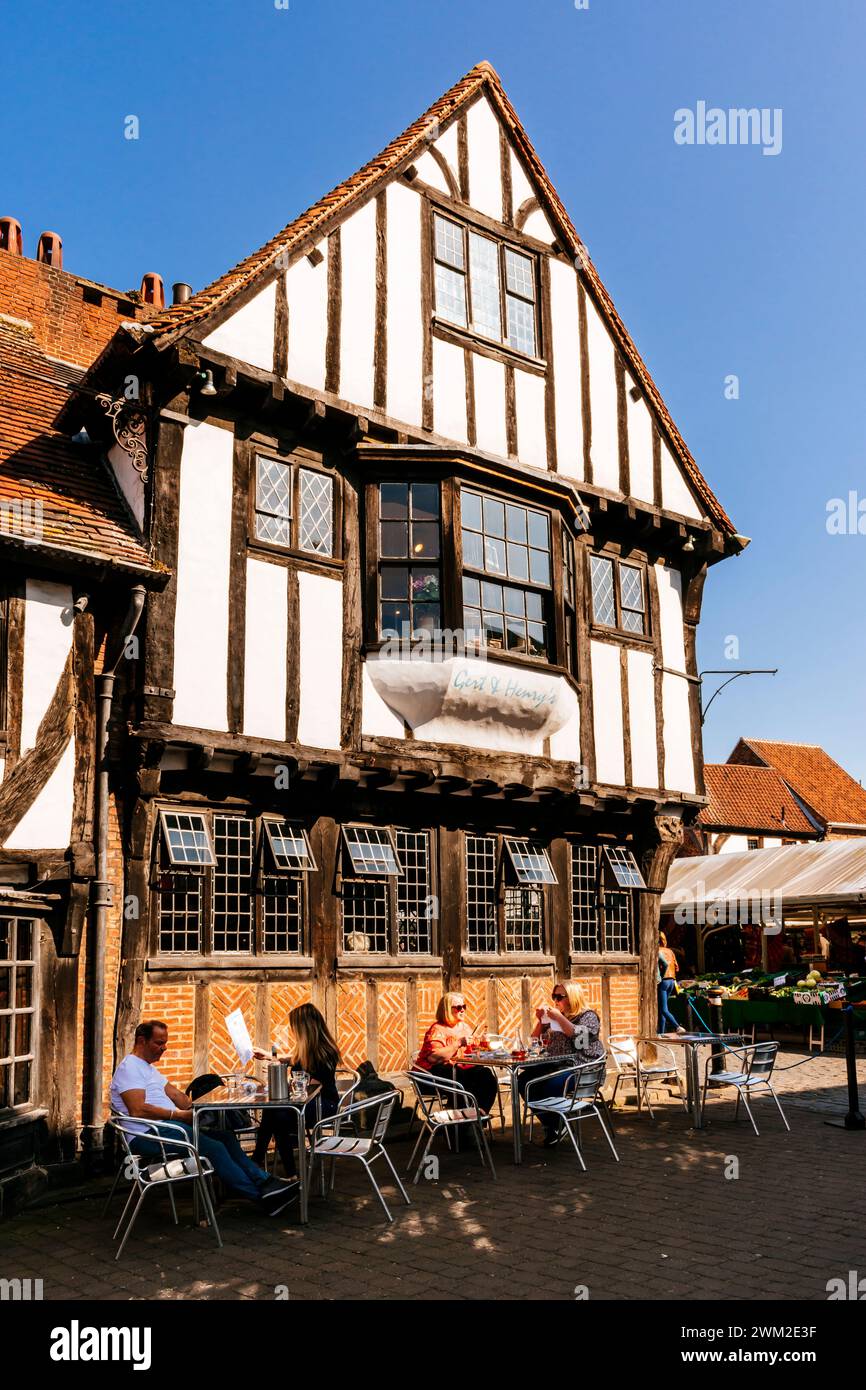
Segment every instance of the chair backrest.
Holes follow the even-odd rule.
[[[397,1099],[396,1091],[391,1094],[381,1097],[378,1111],[373,1126],[371,1136],[373,1143],[382,1143],[387,1131],[394,1105]]]
[[[581,1065],[575,1069],[575,1082],[572,1088],[569,1078],[566,1082],[566,1094],[573,1099],[594,1099],[605,1082],[606,1072],[606,1058],[604,1057],[595,1061]]]
[[[420,1069],[409,1073],[409,1078],[421,1108],[429,1120],[436,1108],[455,1109],[476,1109],[475,1097],[457,1082],[444,1079],[430,1072]]]
[[[625,1069],[634,1069],[638,1056],[638,1046],[637,1041],[634,1037],[627,1035],[618,1035],[609,1037],[610,1056],[618,1073]]]
[[[339,1097],[338,1110],[343,1110],[351,1103],[360,1082],[360,1074],[357,1070],[350,1068],[339,1068],[336,1073],[336,1084]]]
[[[762,1042],[747,1050],[745,1056],[745,1068],[750,1079],[761,1078],[768,1079],[774,1068],[779,1046],[777,1042]]]

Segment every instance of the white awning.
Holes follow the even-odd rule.
[[[781,901],[785,915],[815,909],[855,909],[866,905],[866,842],[865,838],[794,845],[742,852],[676,859],[671,866],[661,905],[662,912],[668,913],[701,908],[719,902],[742,905],[744,909],[759,899]]]

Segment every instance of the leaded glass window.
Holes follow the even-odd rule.
[[[489,954],[504,952],[541,952],[544,947],[545,894],[542,885],[556,882],[546,850],[525,840],[501,840],[497,835],[467,835],[465,843],[466,863],[467,949],[470,953]],[[502,853],[507,854],[512,883],[505,883],[500,867]]]
[[[646,887],[631,850],[625,846],[574,843],[571,851],[572,951],[581,953],[632,954],[635,949],[635,892]]]
[[[642,636],[647,633],[645,582],[644,566],[605,556],[591,555],[591,580],[594,621],[598,624]]]
[[[434,217],[434,284],[436,314],[445,321],[473,331],[495,342],[502,343],[525,355],[536,356],[538,352],[537,316],[537,276],[535,259],[493,238],[435,212]]]
[[[398,828],[393,831],[372,827],[344,827],[344,833],[349,861],[345,867],[341,890],[343,933],[343,951],[348,954],[426,955],[434,952],[433,926],[436,900],[432,893],[429,831]],[[383,859],[371,869],[360,866],[369,862],[370,834],[377,846],[386,846]],[[364,841],[350,840],[359,829],[365,832]],[[357,858],[358,844],[363,845],[361,861]],[[383,863],[395,865],[397,869],[383,867]],[[351,857],[353,842],[357,857]]]
[[[286,547],[291,547],[292,491],[292,469],[290,463],[271,457],[256,455],[255,538]]]
[[[294,549],[325,558],[335,555],[335,480],[333,475],[322,470],[299,466],[295,460],[257,454],[255,460],[254,534],[256,540],[285,549]]]

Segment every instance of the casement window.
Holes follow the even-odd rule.
[[[384,639],[410,637],[423,631],[432,633],[441,629],[440,488],[438,482],[381,482],[378,488],[378,535],[379,565],[378,586],[379,636]]]
[[[157,953],[223,956],[303,955],[306,947],[306,875],[317,868],[305,828],[276,816],[254,817],[240,815],[162,810],[155,849],[152,883],[154,891]]]
[[[254,485],[252,533],[254,540],[283,549],[299,551],[314,556],[329,558],[335,555],[335,480],[333,475],[324,471],[304,466],[292,458],[285,459],[258,452],[254,460]]]
[[[473,635],[492,649],[518,652],[542,659],[550,659],[551,555],[551,530],[549,513],[463,487],[461,491],[461,510],[463,625],[468,637]]]
[[[433,932],[435,918],[431,863],[431,837],[427,830],[393,829],[368,826],[344,826],[342,832],[342,871],[340,892],[342,905],[342,950],[347,954],[398,956],[434,954],[435,946]]]
[[[38,935],[36,922],[32,919],[16,917],[0,917],[0,1113],[32,1104],[35,1067],[36,957]]]
[[[591,555],[591,577],[593,616],[597,624],[631,634],[647,635],[647,614],[645,569],[643,565],[606,556]]]
[[[467,835],[465,841],[466,863],[466,909],[467,927],[466,950],[473,954],[512,952],[543,952],[545,942],[545,885],[557,882],[545,847],[527,840],[493,835]]]
[[[751,851],[759,849],[761,846],[761,842],[759,838],[749,837],[747,840],[747,850]]]
[[[433,213],[435,308],[437,316],[448,323],[467,329],[528,356],[538,356],[538,270],[536,258],[496,238],[438,213]]]
[[[602,954],[633,954],[635,950],[635,892],[646,887],[632,852],[626,847],[575,843],[571,849],[572,950],[577,953]]]

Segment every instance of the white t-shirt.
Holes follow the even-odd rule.
[[[145,1090],[145,1103],[173,1110],[177,1108],[166,1092],[166,1080],[156,1068],[134,1054],[129,1054],[120,1063],[111,1081],[110,1098],[112,1109],[127,1117],[130,1113],[123,1100],[123,1093],[132,1090]],[[144,1135],[149,1132],[147,1125],[130,1120],[129,1128]]]

